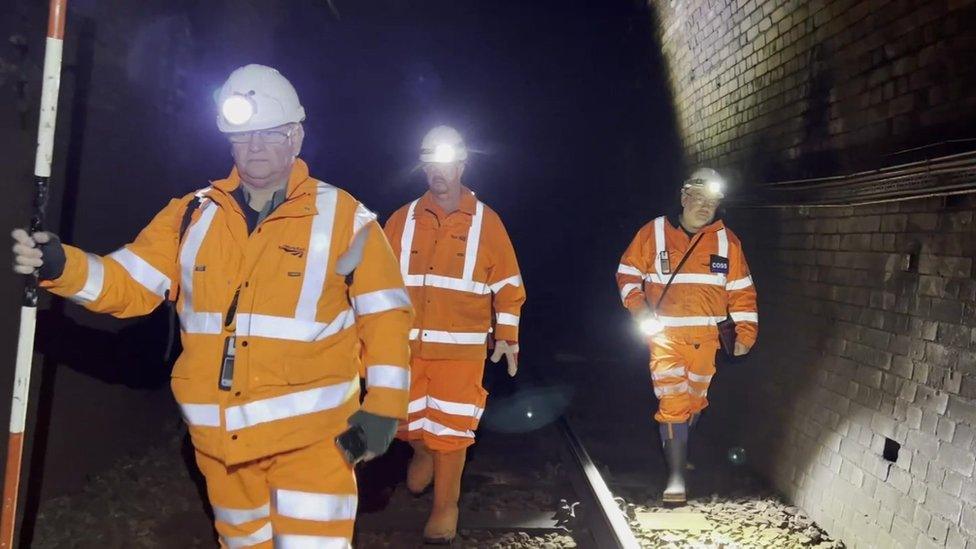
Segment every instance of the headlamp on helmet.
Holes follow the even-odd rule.
[[[225,120],[230,124],[234,126],[242,126],[252,119],[256,112],[256,108],[253,101],[243,94],[234,94],[224,100],[221,106],[221,112]]]
[[[427,133],[421,144],[420,161],[424,163],[431,163],[444,164],[465,161],[467,157],[467,150],[462,137],[455,129],[447,126],[438,126]]]
[[[724,179],[717,171],[709,168],[699,168],[684,182],[683,189],[687,190],[693,188],[699,189],[704,193],[706,197],[719,200],[724,198],[726,187]]]

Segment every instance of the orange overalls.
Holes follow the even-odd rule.
[[[130,244],[103,258],[66,245],[67,264],[63,275],[43,286],[94,311],[121,317],[144,315],[177,293],[183,351],[172,371],[172,389],[186,421],[207,486],[222,547],[349,546],[358,499],[353,471],[336,449],[333,438],[347,427],[347,418],[360,407],[360,370],[365,369],[367,392],[361,409],[389,418],[406,418],[409,382],[407,337],[412,321],[411,308],[395,258],[373,214],[346,192],[310,177],[304,161],[296,160],[288,182],[286,199],[248,235],[244,212],[231,194],[241,183],[237,172],[196,193],[171,201]],[[351,277],[336,273],[336,263],[349,249],[354,236],[367,230],[360,262]],[[217,386],[225,344],[232,335],[236,352],[232,383],[225,391]],[[193,196],[201,198],[181,242],[179,234],[183,217]]]
[[[663,424],[685,423],[707,406],[707,391],[715,369],[715,354],[719,347],[717,324],[729,315],[736,323],[737,341],[752,347],[759,331],[755,289],[739,239],[718,219],[691,237],[676,223],[663,216],[645,225],[638,233],[622,256],[616,277],[624,305],[634,316],[653,308],[672,274],[690,247],[693,238],[702,238],[674,279],[657,312],[658,317],[665,327],[664,331],[650,339],[652,384],[660,405],[654,419]]]
[[[428,193],[395,212],[384,227],[395,253],[400,259],[400,267],[417,316],[411,333],[411,380],[409,420],[402,425],[398,438],[410,440],[423,440],[428,449],[445,452],[465,448],[474,442],[474,433],[484,409],[487,395],[481,384],[489,332],[497,339],[517,343],[520,310],[526,296],[512,244],[498,215],[478,200],[470,190],[463,188],[459,210],[446,215]]]

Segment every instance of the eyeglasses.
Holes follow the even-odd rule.
[[[696,206],[704,206],[710,208],[716,208],[721,204],[721,199],[712,198],[710,199],[699,193],[695,192],[686,192],[687,197],[692,204]]]
[[[260,141],[266,144],[283,144],[291,137],[294,131],[293,129],[286,131],[271,129],[273,130],[258,130],[247,132],[238,132],[228,134],[228,138],[231,143],[238,144],[243,144],[250,143],[253,136],[257,136]]]

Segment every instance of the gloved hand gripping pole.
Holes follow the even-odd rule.
[[[15,542],[17,509],[33,353],[38,295],[38,276],[36,272],[27,278],[21,312],[12,400],[3,496],[2,515],[0,519],[0,549],[13,549]],[[34,173],[34,198],[30,226],[30,234],[43,230],[48,193],[48,183],[51,172],[62,59],[67,0],[49,0],[49,14],[43,71],[43,78]]]

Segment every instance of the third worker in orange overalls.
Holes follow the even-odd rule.
[[[653,220],[641,228],[621,258],[616,277],[623,302],[649,340],[651,356],[650,366],[654,391],[660,403],[655,418],[660,425],[661,436],[670,473],[663,497],[665,504],[680,504],[686,501],[684,474],[689,429],[706,406],[709,383],[716,371],[715,356],[720,346],[719,325],[734,324],[735,341],[727,352],[739,356],[748,353],[758,337],[758,317],[755,289],[740,241],[715,215],[724,193],[722,177],[713,170],[702,167],[681,185],[680,210]]]
[[[408,440],[415,451],[408,470],[408,489],[418,494],[434,481],[434,506],[424,530],[425,543],[449,544],[456,535],[461,478],[468,446],[474,443],[474,434],[486,403],[487,393],[481,385],[489,333],[495,341],[494,363],[505,355],[510,376],[517,371],[519,314],[526,296],[513,246],[499,216],[461,183],[468,152],[459,133],[453,129],[442,125],[430,131],[423,140],[420,157],[429,188],[424,195],[396,211],[384,227],[397,257],[416,315],[410,338],[412,355],[409,418],[401,427],[397,437]]]

